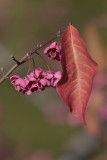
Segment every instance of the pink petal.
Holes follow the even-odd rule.
[[[11,80],[15,80],[21,77],[17,75],[15,75],[10,77]]]
[[[55,48],[58,49],[56,48],[60,49],[57,47],[58,43],[57,42],[53,42],[52,44],[51,42],[51,45],[47,47],[44,51],[45,54],[48,54],[48,51],[51,49]]]
[[[22,90],[20,89],[22,88],[18,85],[19,86],[15,86],[15,89],[18,91]]]
[[[40,83],[44,86],[46,86],[47,82],[47,80],[43,78],[43,79],[40,80]]]
[[[12,80],[14,81],[11,81],[11,84],[15,85],[16,80]]]
[[[27,75],[27,77],[29,80],[30,81],[35,81],[36,80],[33,76]]]
[[[26,91],[27,96],[28,95],[31,95],[33,93],[31,92],[33,91],[30,90]]]
[[[50,46],[48,46],[44,51],[45,55],[46,53],[47,55],[50,48]]]
[[[35,75],[37,79],[41,74],[43,71],[41,68],[39,68],[35,70]]]
[[[54,77],[60,79],[61,77],[61,73],[62,72],[58,71],[56,73],[55,71]]]
[[[30,76],[34,77],[35,76],[35,72],[33,70],[30,74]]]
[[[57,42],[53,42],[52,44],[51,42],[50,48],[56,48],[58,44]]]
[[[59,79],[56,79],[53,84],[54,87],[56,87],[56,86],[59,81]]]
[[[48,79],[46,82],[46,86],[50,87],[48,86],[50,86],[50,81]]]
[[[37,93],[42,92],[42,89],[40,88],[37,89],[39,90],[36,90]]]
[[[24,88],[26,87],[26,83],[24,79],[20,78],[16,80],[15,84],[18,85],[19,85]]]
[[[48,73],[47,74],[45,77],[47,79],[51,79],[53,77],[54,73],[52,72]]]
[[[27,87],[27,85],[28,85],[30,81],[25,77],[24,79]]]

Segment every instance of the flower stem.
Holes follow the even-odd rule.
[[[39,54],[41,53],[38,54],[43,61],[46,65],[49,71],[51,70],[48,64],[47,65],[47,61]],[[36,51],[35,53],[37,53]]]

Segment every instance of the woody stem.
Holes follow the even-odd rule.
[[[28,61],[28,54],[30,53],[32,55],[35,53],[37,53],[35,52],[42,48],[46,45],[51,42],[55,39],[62,35],[64,31],[57,33],[56,35],[47,41],[40,45],[36,47],[26,54],[18,61],[17,62],[14,56],[14,61],[16,61],[16,63],[5,75],[4,74],[0,80],[0,84],[3,83],[6,78],[17,68],[24,63]]]

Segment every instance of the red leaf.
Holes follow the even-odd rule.
[[[97,63],[93,60],[92,59],[89,54],[85,44],[81,37],[80,37],[79,33],[76,28],[71,25],[69,25],[67,29],[64,32],[62,36],[61,43],[61,49],[62,57],[61,62],[63,71],[62,76],[62,77],[56,88],[58,90],[57,91],[61,97],[70,108],[70,110],[74,116],[78,117],[84,124],[85,122],[85,111],[88,100],[90,95],[93,79],[95,75],[98,71],[98,67]]]

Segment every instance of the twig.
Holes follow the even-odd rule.
[[[13,59],[12,60],[16,62],[16,64],[20,65],[20,62],[13,56],[9,56]]]
[[[29,52],[32,56],[35,52],[37,55],[36,51],[37,51],[46,45],[51,42],[58,37],[62,35],[64,31],[60,31],[62,32],[59,32],[53,37],[47,41],[42,44],[38,45],[40,46],[37,45],[37,47],[33,49],[22,57],[18,62],[14,56],[10,57],[17,63],[4,75],[3,76],[0,80],[0,84],[3,83],[6,78],[18,67],[27,61],[28,61],[28,58]]]

